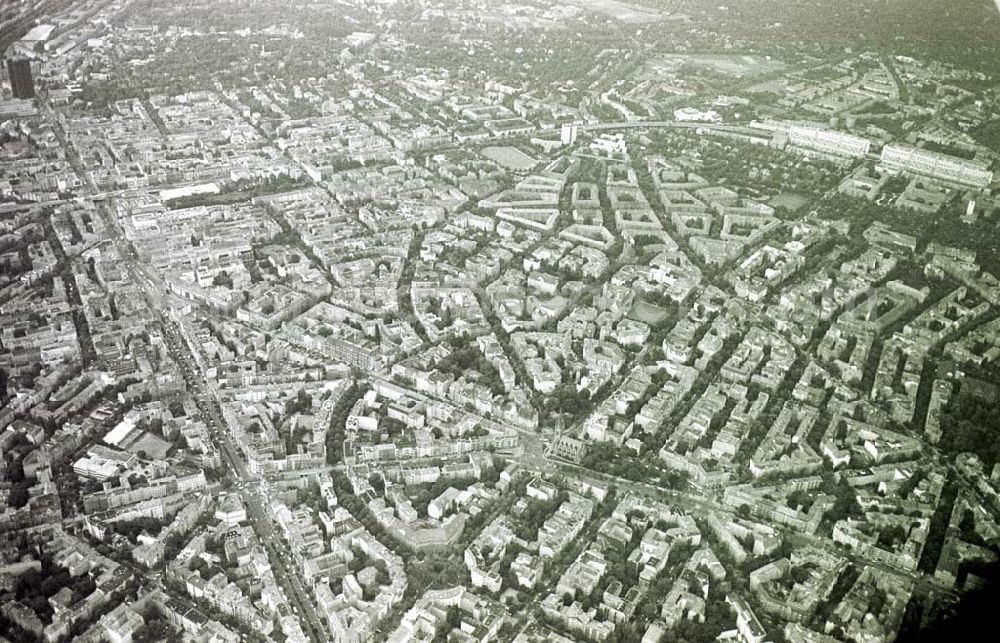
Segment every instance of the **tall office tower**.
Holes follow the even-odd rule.
[[[17,56],[7,60],[7,68],[13,94],[14,98],[19,99],[30,99],[35,97],[35,92],[30,63],[29,59],[23,56]]]

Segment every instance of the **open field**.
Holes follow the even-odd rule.
[[[1000,49],[996,45],[1000,32],[1000,2],[993,0],[871,0],[862,3],[832,2],[825,0],[729,0],[723,3],[707,3],[700,0],[631,0],[634,4],[654,10],[688,13],[694,23],[730,38],[734,45],[765,51],[776,51],[788,45],[818,54],[835,54],[847,47],[874,50],[886,49],[920,57],[926,56],[993,72],[1000,67]]]
[[[129,446],[127,450],[133,453],[144,452],[151,458],[158,459],[164,459],[171,445],[162,439],[148,432],[144,432],[142,437]]]
[[[637,78],[655,80],[662,76],[674,74],[683,67],[692,66],[709,71],[739,78],[750,78],[780,71],[785,68],[785,64],[776,60],[770,60],[760,56],[747,55],[707,54],[670,54],[652,58],[637,74]]]
[[[526,170],[531,168],[538,163],[537,159],[531,157],[514,147],[506,146],[500,147],[487,147],[480,151],[482,155],[498,163],[511,170]]]
[[[668,314],[666,310],[662,308],[639,299],[634,305],[628,316],[631,319],[649,324],[655,324],[666,318]]]
[[[776,207],[784,207],[793,212],[797,211],[809,202],[808,197],[795,193],[783,193],[770,200],[769,205]]]
[[[566,4],[579,6],[592,11],[604,14],[619,21],[630,24],[644,24],[656,22],[665,19],[680,19],[684,16],[673,15],[650,7],[643,7],[614,0],[564,0]]]

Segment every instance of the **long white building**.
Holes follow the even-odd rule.
[[[942,180],[953,183],[979,188],[984,188],[992,182],[994,175],[985,163],[963,159],[939,153],[908,146],[888,144],[882,149],[881,164],[888,169],[912,173]]]
[[[826,154],[856,158],[864,157],[870,151],[871,143],[868,139],[836,131],[826,130],[804,126],[793,126],[788,129],[789,143],[794,146],[809,148]]]
[[[788,142],[793,147],[813,150],[831,156],[853,158],[861,158],[869,153],[871,146],[871,141],[866,138],[845,133],[840,131],[825,129],[818,125],[797,122],[768,120],[760,121],[755,120],[750,123],[751,128],[781,133],[787,136]]]

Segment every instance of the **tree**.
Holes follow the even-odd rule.
[[[299,389],[295,398],[286,402],[285,409],[285,415],[290,416],[299,413],[304,413],[308,411],[312,408],[312,396],[303,389]]]
[[[153,643],[172,640],[174,636],[174,631],[169,625],[158,619],[149,620],[143,625],[133,634],[132,639],[133,643]]]
[[[453,605],[448,608],[446,619],[446,624],[449,631],[457,628],[461,626],[461,610],[457,605]]]
[[[862,515],[862,510],[857,500],[856,494],[846,481],[842,480],[835,488],[833,492],[836,498],[834,505],[826,515],[826,519],[834,523],[849,517]]]
[[[385,492],[385,481],[383,477],[378,473],[372,473],[369,477],[368,481],[371,484],[375,491],[379,496],[383,496]]]
[[[232,278],[226,270],[222,270],[214,276],[212,282],[213,286],[223,286],[229,288],[233,288],[233,283]]]
[[[10,489],[8,500],[11,507],[15,509],[18,509],[28,504],[29,497],[27,484],[22,482],[13,485]]]

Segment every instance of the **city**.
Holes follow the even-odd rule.
[[[715,7],[684,0],[8,0],[0,15],[0,642],[586,642],[874,643],[962,638],[971,606],[994,607],[1000,543],[1000,3],[972,0],[825,3],[818,0],[737,0]]]

